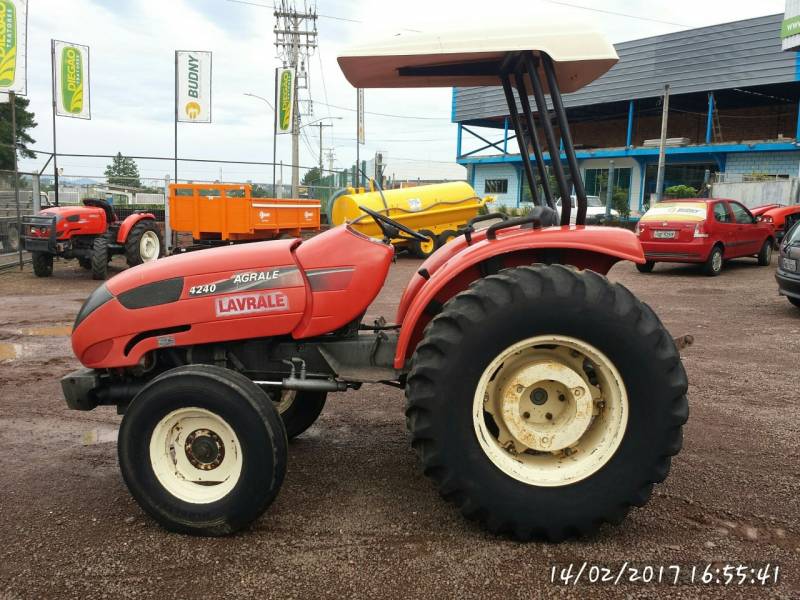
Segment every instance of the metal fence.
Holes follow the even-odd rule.
[[[20,263],[22,259],[22,218],[37,211],[40,198],[39,178],[38,174],[28,173],[19,173],[17,185],[15,185],[14,173],[10,171],[0,171],[0,268]]]

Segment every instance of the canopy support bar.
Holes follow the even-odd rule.
[[[524,79],[524,74],[518,71],[515,74],[516,84],[526,122],[528,134],[534,152],[537,168],[539,175],[546,204],[551,208],[556,209],[549,186],[548,181],[548,176],[541,146],[532,112]]]
[[[516,136],[526,176],[529,186],[534,204],[539,206],[543,205],[542,200],[539,195],[535,178],[532,167],[525,137],[523,133],[511,84],[510,78],[506,69],[502,69],[500,77],[509,110],[509,114]]]
[[[585,224],[588,203],[585,189],[578,164],[568,122],[552,60],[548,55],[542,54],[541,58],[548,85],[553,106],[558,122],[565,153],[572,176],[572,182],[575,189],[577,200],[577,209],[576,222],[579,226]],[[613,182],[609,182],[609,186],[613,188]],[[566,203],[562,201],[562,205]]]
[[[538,66],[533,55],[529,54],[522,59],[532,84],[535,100],[549,150],[552,165],[559,189],[561,200],[561,226],[570,224],[571,202],[571,196],[566,177],[560,157],[560,149],[553,128],[542,85],[538,72]]]

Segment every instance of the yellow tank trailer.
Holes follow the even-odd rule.
[[[479,198],[472,187],[464,181],[444,183],[397,189],[378,191],[357,191],[349,187],[345,193],[333,198],[329,208],[329,218],[332,225],[350,222],[355,229],[372,237],[381,237],[381,232],[373,219],[362,212],[358,206],[363,206],[388,216],[429,237],[430,242],[421,242],[414,240],[393,240],[394,245],[406,247],[418,257],[425,258],[456,236],[458,230],[464,227],[468,221],[477,215],[481,207],[494,200],[491,196]]]

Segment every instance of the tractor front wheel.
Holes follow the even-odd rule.
[[[672,457],[681,449],[682,427],[688,416],[686,376],[673,340],[651,309],[623,287],[589,271],[578,272],[562,266],[516,267],[482,279],[446,303],[442,311],[431,321],[413,357],[407,384],[406,421],[426,475],[434,480],[443,496],[457,504],[466,517],[478,520],[492,532],[507,532],[524,541],[533,537],[554,541],[590,534],[605,522],[620,523],[631,506],[643,506],[649,499],[654,484],[666,478]]]
[[[108,247],[108,240],[104,237],[98,237],[94,239],[92,248],[91,263],[92,278],[95,280],[105,280],[108,272],[108,265],[110,258]]]
[[[274,405],[280,416],[286,430],[287,437],[291,440],[306,431],[317,419],[321,413],[325,404],[327,394],[323,392],[284,390],[273,396]]]
[[[153,221],[149,219],[139,222],[132,228],[125,242],[125,252],[127,264],[132,267],[143,263],[152,261],[157,259],[163,255],[163,245],[160,231],[157,224]]]
[[[170,370],[154,379],[139,392],[125,413],[119,433],[118,446],[119,461],[123,477],[131,493],[143,509],[168,530],[196,535],[215,536],[230,534],[247,526],[261,515],[277,496],[286,472],[287,462],[287,445],[286,434],[277,412],[266,394],[244,375],[221,367],[205,365],[191,365]]]
[[[53,269],[53,255],[45,252],[32,252],[32,262],[34,274],[38,277],[48,277],[52,275]]]

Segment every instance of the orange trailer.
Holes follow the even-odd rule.
[[[318,231],[320,227],[320,201],[311,199],[280,199],[252,197],[252,186],[237,184],[170,184],[169,189],[169,222],[173,231],[191,233],[195,241],[250,241],[274,239],[283,236],[299,237],[302,231]]]

